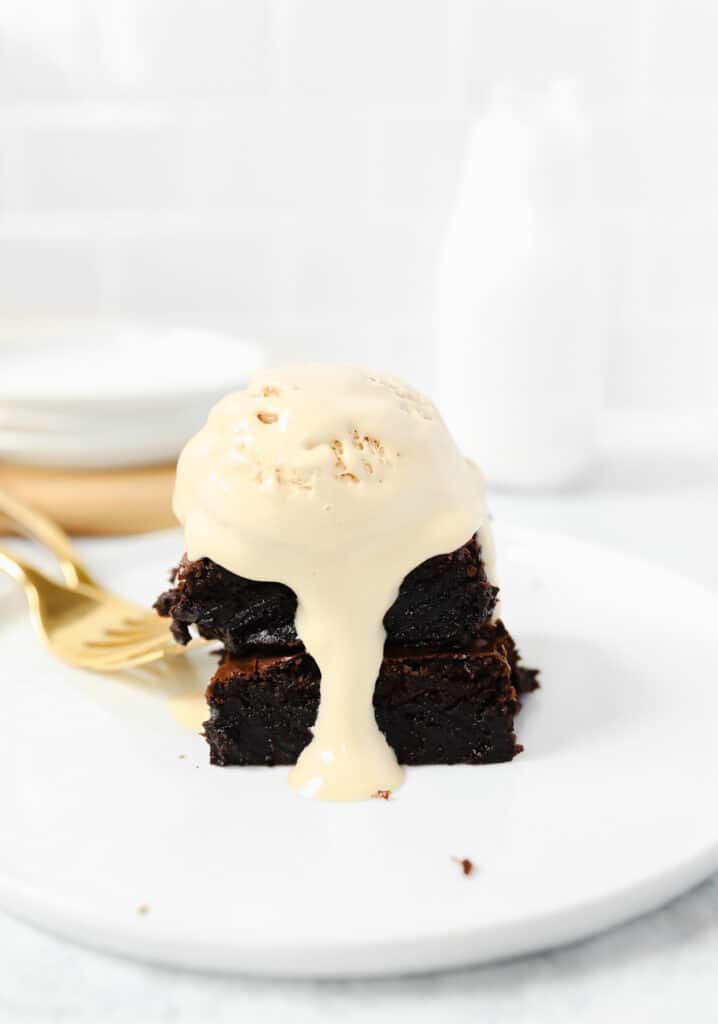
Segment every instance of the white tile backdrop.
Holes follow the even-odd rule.
[[[426,387],[431,377],[433,280],[437,247],[458,175],[468,123],[484,109],[493,84],[507,76],[533,89],[560,72],[578,80],[593,124],[600,215],[600,326],[603,343],[607,408],[687,411],[715,406],[718,368],[718,60],[718,5],[709,0],[240,0],[4,0],[0,9],[0,315],[114,314],[218,325],[265,338],[277,355],[356,357],[402,371]]]

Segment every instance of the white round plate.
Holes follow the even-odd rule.
[[[109,321],[52,320],[0,325],[0,458],[24,464],[68,468],[102,468],[134,466],[175,460],[187,439],[204,424],[209,409],[228,390],[246,385],[248,378],[265,363],[263,351],[253,342],[216,332]]]
[[[657,906],[718,868],[717,763],[709,733],[718,715],[718,600],[699,587],[652,566],[563,537],[505,528],[497,532],[505,616],[529,665],[540,666],[543,688],[526,699],[517,730],[525,751],[510,765],[411,768],[404,788],[388,799],[343,805],[305,801],[288,790],[285,769],[210,768],[203,739],[178,727],[167,711],[167,692],[195,686],[212,668],[205,651],[183,675],[184,658],[167,664],[163,675],[106,678],[68,669],[44,653],[31,635],[20,597],[3,591],[1,634],[4,728],[0,752],[0,905],[12,913],[85,944],[142,959],[197,968],[299,976],[341,976],[418,971],[512,956],[577,939]],[[89,545],[89,561],[108,584],[148,602],[160,588],[181,547],[178,533]],[[471,858],[476,870],[467,878],[453,858]]]
[[[128,408],[154,406],[167,401],[181,409],[183,402],[205,395],[210,402],[234,387],[240,387],[265,361],[261,350],[255,343],[219,332],[167,326],[154,326],[117,321],[54,320],[4,324],[0,329],[0,347],[2,351],[2,383],[0,387],[0,403],[7,407],[4,424],[11,427],[9,410],[17,409],[19,417],[38,419],[41,409],[53,414],[77,416],[83,409],[104,413],[108,403],[120,402]]]
[[[96,415],[73,430],[36,431],[0,429],[0,457],[27,465],[64,468],[102,468],[136,466],[175,460],[187,440],[205,424],[212,401],[203,401],[198,403],[186,403],[183,408],[168,416],[149,411],[142,417],[129,413],[122,419],[114,419],[108,422]]]

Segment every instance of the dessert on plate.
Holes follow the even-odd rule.
[[[520,694],[536,688],[535,673],[520,666],[517,650],[500,617],[491,532],[480,469],[460,454],[432,402],[398,381],[352,367],[313,364],[263,372],[244,391],[229,395],[214,407],[204,428],[186,445],[178,464],[174,509],[185,530],[185,553],[173,577],[173,586],[155,602],[159,614],[171,617],[175,639],[186,644],[193,630],[222,643],[221,662],[206,691],[210,715],[204,727],[212,762],[219,765],[293,765],[289,783],[302,793],[324,799],[359,799],[396,790],[403,780],[402,765],[501,762],[520,752],[513,729]]]

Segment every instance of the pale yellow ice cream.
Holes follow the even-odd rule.
[[[491,551],[482,477],[477,467],[461,455],[431,402],[398,381],[356,368],[331,365],[306,365],[263,372],[252,380],[247,390],[226,396],[214,407],[204,428],[188,443],[179,459],[174,508],[185,528],[186,550],[191,560],[206,556],[233,572],[250,579],[281,582],[292,588],[298,597],[296,631],[321,670],[321,700],[313,739],[290,774],[291,785],[305,794],[325,799],[362,799],[379,790],[396,790],[404,775],[374,720],[372,697],[382,658],[385,633],[382,622],[406,574],[429,557],[457,549],[479,529],[487,557]]]

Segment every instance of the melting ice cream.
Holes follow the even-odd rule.
[[[228,395],[214,407],[204,428],[187,444],[179,460],[174,508],[185,529],[186,550],[190,560],[205,557],[250,580],[283,582],[297,594],[296,631],[321,671],[320,705],[312,739],[290,774],[290,785],[304,794],[327,800],[365,799],[378,790],[396,790],[404,775],[375,721],[372,698],[383,655],[385,614],[394,602],[405,575],[429,557],[454,551],[479,529],[489,577],[493,547],[488,529],[482,473],[461,455],[431,401],[399,382],[355,367],[310,364],[263,372],[244,391]]]

